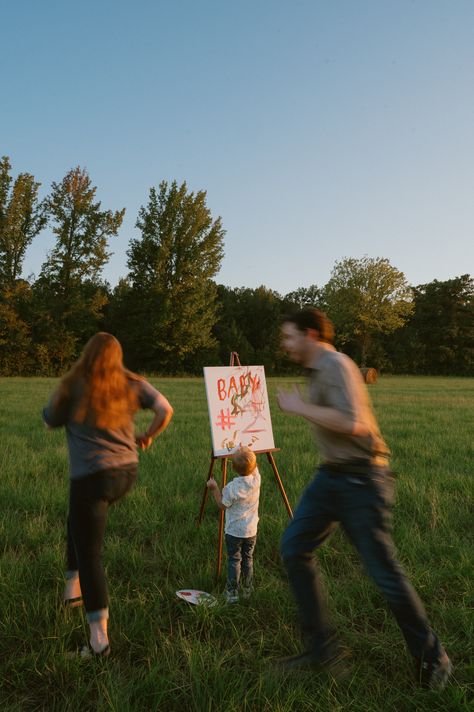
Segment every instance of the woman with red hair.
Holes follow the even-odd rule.
[[[131,490],[136,479],[138,458],[137,446],[144,450],[150,446],[154,438],[168,426],[173,410],[167,399],[144,379],[124,368],[121,345],[115,337],[105,332],[99,332],[90,339],[78,360],[63,378],[43,413],[44,423],[51,428],[65,426],[68,446],[70,470],[70,488],[67,536],[67,567],[64,599],[67,606],[84,605],[90,629],[90,649],[86,648],[82,654],[108,655],[110,651],[107,629],[108,617],[108,595],[102,559],[102,548],[108,507]],[[146,432],[134,435],[133,415],[140,409],[151,409],[155,414]]]

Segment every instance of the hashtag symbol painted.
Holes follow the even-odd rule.
[[[235,425],[235,420],[232,416],[228,407],[226,414],[222,408],[220,412],[216,424],[223,430],[230,429]]]

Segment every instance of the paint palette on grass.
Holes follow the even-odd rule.
[[[207,607],[212,607],[217,603],[217,599],[209,593],[200,590],[190,589],[184,589],[176,592],[176,594],[179,598],[188,602],[195,605],[203,605]]]

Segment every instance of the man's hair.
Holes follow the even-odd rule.
[[[256,455],[248,446],[242,446],[233,453],[231,457],[233,468],[239,475],[244,476],[250,475],[254,470],[256,466]]]
[[[309,329],[313,329],[317,331],[319,336],[319,340],[330,344],[334,344],[334,328],[332,323],[328,318],[326,314],[320,310],[313,307],[306,307],[294,313],[285,315],[282,319],[282,323],[292,323],[301,331],[305,331]]]

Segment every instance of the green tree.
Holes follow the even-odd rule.
[[[228,365],[231,352],[238,353],[241,364],[251,364],[254,360],[254,349],[249,342],[245,333],[246,325],[242,316],[239,297],[242,291],[241,289],[235,289],[222,285],[217,285],[217,317],[212,332],[217,341],[218,349],[215,362],[207,365]]]
[[[57,373],[63,373],[76,358],[81,348],[90,336],[102,327],[104,310],[108,300],[108,285],[96,282],[85,281],[74,285],[68,290],[67,300],[63,301],[54,284],[49,284],[46,278],[42,275],[33,286],[31,325],[33,342],[42,355],[42,364],[48,364],[48,368],[39,365],[38,375],[53,375]]]
[[[284,301],[288,306],[288,308],[300,309],[311,306],[317,307],[320,305],[322,298],[321,290],[314,284],[306,288],[305,287],[301,287],[285,295]]]
[[[323,291],[323,305],[335,325],[338,342],[341,346],[355,344],[361,367],[366,366],[375,337],[392,332],[404,324],[413,309],[411,289],[406,281],[404,274],[391,265],[387,258],[370,258],[366,256],[360,259],[346,258],[335,264],[330,278]]]
[[[32,350],[31,321],[29,317],[29,307],[31,299],[31,287],[26,280],[17,279],[15,284],[4,286],[0,291],[0,375],[6,376],[29,375],[32,365]]]
[[[46,277],[62,298],[68,300],[71,289],[85,281],[96,282],[100,277],[103,268],[111,255],[107,251],[108,239],[117,234],[123,220],[125,209],[114,212],[109,210],[101,211],[101,202],[94,202],[97,188],[93,186],[86,170],[77,167],[68,172],[60,184],[53,182],[52,191],[46,202],[47,212],[53,222],[53,232],[56,237],[56,244],[42,267],[42,276]]]
[[[127,278],[121,278],[111,293],[107,304],[104,310],[104,326],[105,330],[116,335],[120,340],[124,353],[124,359],[127,366],[134,370],[155,370],[152,363],[148,363],[144,350],[145,341],[147,337],[149,319],[144,314],[145,302],[150,310],[154,307],[149,302],[149,294],[142,292],[138,288],[134,289]]]
[[[32,347],[30,321],[27,314],[31,296],[31,289],[29,283],[20,278],[26,249],[45,225],[46,219],[43,206],[38,199],[38,189],[40,185],[30,173],[20,173],[14,181],[10,174],[11,166],[8,156],[4,156],[0,161],[0,373],[4,375],[14,375],[27,373],[30,365]]]
[[[126,209],[115,211],[101,209],[101,203],[95,200],[96,191],[86,170],[76,167],[68,172],[60,183],[53,182],[51,193],[46,200],[46,211],[52,222],[56,243],[43,265],[40,276],[35,284],[36,326],[35,341],[43,346],[44,358],[58,370],[63,370],[76,356],[83,343],[99,327],[108,297],[108,286],[101,281],[101,273],[111,254],[107,251],[109,237],[117,235]]]
[[[387,345],[395,369],[403,372],[440,375],[474,375],[474,280],[467,274],[443,282],[436,280],[413,288],[413,313],[406,326],[396,332],[392,343]]]
[[[45,226],[47,220],[44,209],[44,205],[38,200],[38,190],[40,185],[30,173],[20,173],[14,182],[10,174],[11,165],[8,157],[4,156],[0,161],[0,286],[11,288],[20,277],[26,250],[33,240]]]
[[[221,364],[228,363],[230,351],[238,351],[241,364],[263,364],[268,373],[278,373],[288,369],[288,365],[280,348],[280,324],[282,313],[295,306],[284,301],[278,293],[262,285],[257,288],[229,288],[219,285],[219,317],[214,328],[214,333],[219,343]]]
[[[223,230],[220,217],[214,220],[206,203],[206,192],[189,193],[185,182],[178,186],[176,180],[169,184],[163,180],[157,190],[151,187],[147,206],[140,209],[136,225],[141,232],[141,237],[131,241],[128,253],[129,281],[132,291],[127,300],[133,307],[134,323],[127,322],[128,335],[133,334],[135,341],[135,359],[139,357],[146,369],[174,372],[194,367],[198,353],[216,346],[211,332],[216,316],[216,286],[213,280],[219,269],[223,255]]]

